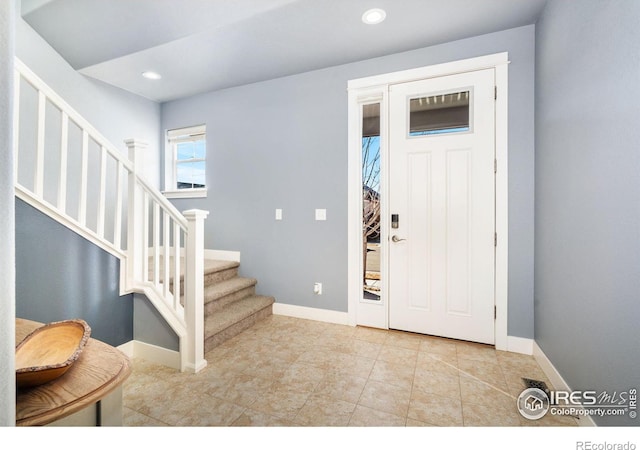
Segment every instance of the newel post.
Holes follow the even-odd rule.
[[[207,362],[204,358],[204,221],[208,215],[208,211],[193,209],[182,212],[188,223],[185,262],[185,298],[184,311],[187,328],[187,355],[186,370],[197,372],[206,367]]]
[[[144,263],[143,259],[144,255],[143,246],[147,245],[144,241],[144,219],[143,194],[137,183],[137,175],[142,172],[144,151],[148,146],[147,142],[134,139],[128,139],[124,141],[128,149],[128,156],[133,165],[133,170],[128,173],[127,245],[127,286],[131,287],[134,282],[143,280],[144,270]]]

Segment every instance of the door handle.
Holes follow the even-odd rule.
[[[391,239],[394,243],[398,243],[399,242],[404,241],[407,239],[401,238],[400,239],[397,235],[393,235]]]

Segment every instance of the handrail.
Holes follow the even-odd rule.
[[[180,338],[181,370],[198,371],[206,365],[203,353],[203,274],[202,263],[204,242],[202,222],[208,213],[203,211],[192,212],[186,217],[139,173],[141,166],[140,151],[147,143],[132,139],[125,141],[130,155],[119,150],[21,61],[16,57],[15,65],[14,170],[17,196],[121,260],[121,293],[137,292],[145,294]],[[35,131],[35,142],[20,142],[21,131]],[[97,202],[89,202],[90,192],[97,195]],[[50,138],[51,130],[56,130],[58,134],[52,142]],[[182,265],[184,265],[184,286],[181,285]],[[51,170],[52,161],[58,166]]]

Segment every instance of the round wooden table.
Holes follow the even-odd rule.
[[[119,350],[98,340],[90,338],[83,350],[79,358],[65,374],[54,380],[39,386],[17,390],[16,403],[16,426],[46,425],[76,413],[92,405],[99,405],[96,409],[96,425],[101,425],[99,402],[121,386],[131,373],[131,364],[129,358]],[[31,331],[43,325],[42,323],[16,318],[15,327],[16,344],[20,343]]]

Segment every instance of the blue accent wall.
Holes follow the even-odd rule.
[[[16,198],[16,316],[45,323],[76,318],[84,319],[92,328],[92,337],[114,346],[133,340],[133,295],[119,296],[119,260],[92,243],[20,200]]]

